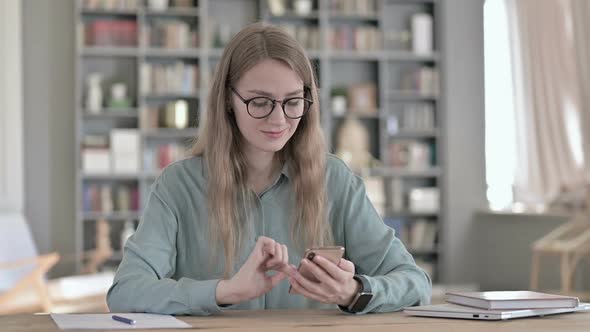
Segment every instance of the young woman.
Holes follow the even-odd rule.
[[[191,158],[177,162],[166,168],[154,184],[137,231],[126,243],[124,257],[107,298],[111,311],[204,315],[218,313],[222,308],[251,309],[325,308],[340,306],[341,310],[358,313],[394,311],[405,307],[429,302],[431,282],[394,234],[382,221],[367,198],[362,180],[337,158],[326,153],[320,122],[317,85],[310,62],[296,40],[279,28],[258,23],[246,27],[236,35],[225,49],[217,68],[209,96],[207,113]],[[339,244],[345,248],[345,257],[336,264],[320,256],[302,259],[305,248]],[[315,281],[300,274],[294,266],[303,264],[316,277]]]

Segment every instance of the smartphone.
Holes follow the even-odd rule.
[[[307,249],[304,254],[304,257],[311,260],[317,255],[325,258],[337,265],[339,264],[341,258],[343,258],[344,253],[345,249],[341,246],[327,246],[325,247],[320,247]],[[298,268],[298,272],[302,275],[309,280],[316,282],[320,281],[306,268],[300,264]]]

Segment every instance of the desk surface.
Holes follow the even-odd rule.
[[[331,310],[299,311],[286,310],[282,311],[269,311],[227,311],[220,315],[205,317],[179,316],[179,318],[199,330],[226,332],[239,331],[251,332],[258,331],[305,332],[306,331],[337,332],[398,331],[435,331],[440,332],[451,331],[455,332],[468,331],[487,332],[520,331],[590,331],[590,312],[582,312],[541,317],[520,319],[505,321],[479,321],[448,319],[413,317],[408,316],[401,312],[384,314],[350,315]],[[24,314],[0,316],[0,331],[5,332],[33,332],[60,331],[49,315],[38,315]],[[144,330],[148,331],[184,331],[182,330]]]

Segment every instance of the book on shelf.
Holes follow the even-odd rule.
[[[177,62],[170,64],[151,63],[147,62],[142,63],[140,70],[141,75],[140,84],[140,89],[143,94],[194,94],[198,93],[199,81],[199,65],[187,63],[180,61]]]
[[[86,212],[94,212],[111,213],[117,211],[125,211],[123,212],[136,211],[139,209],[139,198],[137,185],[117,184],[114,188],[112,184],[106,184],[90,183],[83,186],[83,210]]]
[[[95,19],[86,23],[85,22],[84,45],[87,46],[118,47],[133,47],[137,45],[137,21],[125,19],[104,19]]]
[[[401,76],[400,84],[401,92],[415,92],[422,96],[431,96],[435,97],[439,95],[439,72],[437,68],[428,66],[424,66],[418,69],[413,69],[408,71]]]
[[[389,164],[394,167],[398,167],[403,169],[419,171],[429,169],[433,163],[432,159],[434,146],[431,143],[413,139],[397,139],[388,144],[389,156]]]
[[[438,187],[414,187],[409,190],[408,195],[408,207],[410,211],[417,213],[437,213],[440,208],[440,191]]]
[[[579,299],[575,297],[551,294],[529,291],[489,291],[487,292],[446,292],[447,302],[473,307],[490,310],[531,309],[560,308],[573,308],[579,306]]]
[[[377,103],[377,87],[375,83],[371,82],[361,83],[350,85],[348,88],[348,94],[349,110],[355,113],[364,114],[377,114],[378,110]]]
[[[341,15],[347,16],[354,15],[373,15],[377,12],[376,7],[376,0],[331,0],[330,5],[330,9],[331,13]]]
[[[144,45],[149,45],[150,47],[170,49],[188,49],[198,47],[199,41],[198,31],[187,22],[180,20],[173,20],[167,19],[165,20],[155,19],[145,26],[145,32],[142,36]]]
[[[140,0],[84,0],[82,3],[82,8],[90,10],[126,10],[137,9]]]
[[[110,133],[111,152],[112,162],[112,169],[115,174],[137,174],[141,171],[140,164],[140,158],[141,140],[139,130],[135,129],[112,129]]]
[[[410,230],[408,245],[412,250],[418,250],[431,251],[435,249],[436,235],[437,231],[437,227],[436,223],[429,221],[425,219],[416,219],[411,223]]]
[[[384,192],[384,184],[382,178],[378,177],[370,176],[368,177],[364,177],[363,179],[365,186],[367,196],[370,201],[380,216],[385,216],[385,208],[386,202]]]
[[[276,24],[283,29],[292,36],[296,38],[303,47],[308,50],[320,50],[320,38],[319,29],[317,26],[299,25],[290,24],[284,23]]]
[[[330,28],[328,31],[328,36],[332,49],[337,50],[344,50],[364,52],[380,50],[382,48],[381,41],[381,32],[376,27],[370,26],[339,25],[339,26]]]
[[[432,131],[435,127],[435,122],[434,105],[427,103],[418,103],[414,104],[404,104],[399,109],[387,115],[387,132],[389,136],[393,136],[399,133],[399,131]]]
[[[162,128],[185,129],[189,127],[190,115],[190,108],[189,103],[185,100],[176,100],[178,101],[168,102],[163,105],[157,106],[148,106],[142,109],[140,121],[142,129],[148,131],[155,130]]]
[[[174,162],[184,158],[188,155],[187,148],[183,144],[176,142],[160,144],[144,148],[144,170],[148,173],[159,173],[167,166]]]
[[[81,148],[81,163],[84,174],[107,174],[111,172],[111,155],[109,147],[108,136],[104,135],[91,135],[89,134],[82,137]]]

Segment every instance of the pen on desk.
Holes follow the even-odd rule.
[[[114,320],[125,323],[130,325],[134,325],[136,322],[135,320],[116,315],[113,315],[112,318]]]

